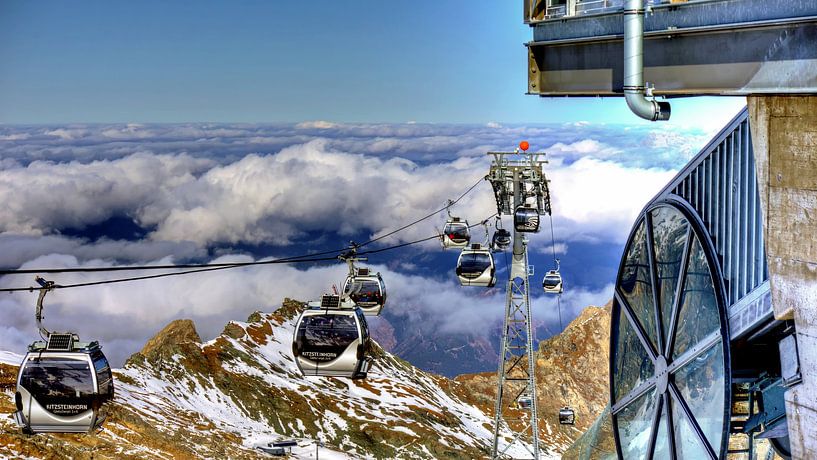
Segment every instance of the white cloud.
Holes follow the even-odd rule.
[[[0,210],[0,230],[28,234],[42,234],[61,228],[81,228],[87,225],[101,222],[115,215],[127,215],[135,217],[143,224],[152,224],[163,218],[168,212],[164,203],[169,193],[194,180],[195,175],[214,163],[210,160],[196,159],[186,155],[159,155],[135,154],[122,159],[110,161],[96,161],[86,164],[74,162],[59,164],[37,161],[25,167],[10,168],[0,172],[0,200],[4,205]]]
[[[556,235],[557,241],[564,239],[568,241],[609,241],[620,242],[624,241],[637,214],[650,199],[675,175],[675,171],[659,169],[627,168],[617,163],[590,158],[583,158],[565,167],[548,172],[553,203],[554,224],[557,228]]]
[[[154,134],[148,129],[144,129],[146,126],[139,124],[129,124],[120,127],[118,126],[104,129],[99,133],[104,137],[115,139],[147,139],[153,137]]]
[[[336,123],[328,121],[322,120],[317,120],[313,121],[307,121],[296,124],[296,129],[331,129],[339,127],[340,125]]]
[[[607,158],[620,154],[621,150],[605,144],[594,139],[584,139],[582,140],[573,142],[569,144],[565,144],[561,142],[556,143],[546,149],[547,153],[556,157],[563,157],[569,159],[573,159],[586,157]]]
[[[554,244],[538,246],[534,249],[538,252],[547,255],[551,255],[555,252],[556,256],[564,255],[568,253],[568,245],[565,243],[556,242],[558,243]]]
[[[83,137],[88,134],[88,130],[81,128],[61,128],[47,131],[43,134],[50,136],[57,137],[63,140],[72,140],[77,139]]]
[[[176,260],[200,259],[207,256],[207,251],[191,242],[147,241],[116,241],[103,238],[93,242],[89,242],[82,239],[56,235],[37,236],[8,233],[0,233],[0,267],[18,267],[22,264],[38,257],[53,254],[71,254],[84,261],[94,260],[109,261],[114,260],[128,262],[137,262],[160,259],[168,256]]]
[[[381,159],[329,150],[326,141],[318,140],[284,149],[276,155],[250,155],[224,166],[214,166],[211,161],[185,156],[136,154],[119,160],[61,164],[35,162],[25,167],[6,170],[0,176],[0,198],[10,205],[0,212],[0,229],[18,233],[35,234],[101,222],[114,215],[131,216],[143,226],[156,225],[152,240],[193,241],[202,245],[245,242],[285,244],[292,238],[311,231],[324,231],[350,234],[360,231],[382,232],[442,206],[446,198],[456,198],[484,173],[485,165],[466,159],[444,164],[422,166],[400,158]],[[470,196],[462,202],[469,216],[483,218],[493,213],[491,201]],[[402,239],[419,238],[433,233],[433,224],[401,234]]]
[[[553,295],[542,295],[532,301],[534,309],[532,315],[537,322],[542,321],[548,330],[552,333],[559,331],[559,315],[561,314],[561,327],[565,327],[588,306],[603,306],[613,297],[614,284],[608,284],[598,289],[591,290],[571,285],[569,278],[564,278],[564,286],[565,290],[560,299]],[[559,308],[559,299],[561,302],[561,313]]]
[[[30,134],[26,133],[13,133],[15,134],[4,135],[0,135],[0,140],[5,141],[16,141],[29,139],[31,137]]]
[[[472,333],[478,336],[487,336],[493,328],[501,327],[504,315],[505,292],[506,279],[500,279],[494,289],[460,287],[453,280],[434,280],[419,276],[389,273],[386,279],[390,294],[389,302],[398,306],[392,310],[392,314],[408,316],[411,322],[424,324],[429,336],[439,333]],[[563,326],[578,315],[587,305],[603,305],[611,298],[613,289],[611,284],[595,290],[570,285],[570,279],[565,279],[566,291],[561,297]],[[559,316],[556,297],[541,293],[541,288],[536,289],[538,279],[532,276],[531,281],[533,288],[531,295],[532,316],[538,324],[543,324],[552,331],[559,330]]]
[[[217,244],[256,243],[285,244],[309,232],[332,232],[347,236],[362,231],[376,236],[441,207],[447,198],[455,198],[485,174],[490,162],[485,155],[468,155],[448,161],[420,164],[399,157],[385,158],[346,153],[333,148],[333,142],[321,139],[285,148],[275,155],[252,154],[223,165],[185,155],[134,154],[121,159],[63,163],[37,162],[0,171],[0,200],[7,204],[0,212],[1,231],[32,235],[47,234],[63,228],[79,228],[117,216],[128,216],[144,227],[156,227],[150,238],[154,241],[191,241],[202,246]],[[674,175],[673,171],[622,166],[618,163],[584,156],[569,164],[552,163],[546,167],[552,195],[557,241],[622,241],[639,209]],[[491,188],[486,181],[454,208],[454,212],[475,222],[496,212]],[[442,217],[398,234],[393,241],[408,241],[428,236],[441,224]],[[607,149],[595,141],[586,140],[560,146],[563,152],[597,152]],[[394,145],[401,141],[388,139]]]

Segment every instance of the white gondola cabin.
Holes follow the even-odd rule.
[[[561,275],[558,270],[549,270],[545,275],[543,279],[543,288],[545,293],[554,294],[559,294],[563,293],[563,283]]]
[[[532,398],[527,394],[523,394],[517,398],[517,407],[521,409],[529,409],[532,405]]]
[[[447,221],[444,227],[441,237],[442,244],[444,249],[453,248],[464,248],[470,243],[470,232],[467,220],[461,220],[457,217],[450,217]]]
[[[479,244],[472,244],[469,248],[463,249],[458,259],[456,273],[462,286],[494,287],[496,281],[496,272],[494,260],[491,251],[487,248]]]
[[[565,408],[560,409],[559,414],[559,423],[562,425],[575,425],[575,414],[573,410],[567,406],[563,407]]]
[[[297,322],[292,347],[293,355],[300,372],[306,376],[321,376],[344,377],[355,379],[365,378],[371,365],[371,358],[369,354],[371,347],[369,331],[363,312],[348,299],[342,299],[336,295],[324,295],[320,302],[310,302],[308,308],[302,312]]]
[[[89,432],[99,427],[105,418],[101,411],[102,405],[113,397],[114,387],[111,369],[97,342],[79,342],[77,335],[52,333],[46,342],[38,341],[31,345],[20,366],[17,379],[14,419],[18,427],[26,434],[43,433],[76,433]]]
[[[539,231],[540,217],[538,209],[535,207],[527,205],[523,205],[517,207],[514,213],[514,226],[517,232],[523,232],[534,233]]]
[[[493,235],[492,241],[492,245],[495,250],[504,250],[508,248],[512,243],[511,236],[510,232],[503,228],[498,228]]]
[[[354,268],[354,275],[348,275],[345,281],[343,292],[363,311],[364,315],[371,316],[376,316],[380,314],[385,304],[387,296],[386,291],[385,284],[379,272],[372,272],[367,268]]]

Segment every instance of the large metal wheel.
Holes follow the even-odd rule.
[[[724,303],[724,285],[711,243],[697,217],[685,203],[679,200],[668,200],[650,206],[640,217],[632,231],[620,265],[616,286],[612,313],[610,359],[610,386],[614,433],[619,457],[625,459],[688,459],[725,458],[729,428],[730,388],[728,333]]]

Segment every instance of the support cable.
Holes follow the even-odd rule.
[[[360,244],[359,247],[365,246],[385,238],[408,228],[432,217],[456,204],[479,185],[486,177],[482,177],[467,190],[463,193],[455,200],[449,200],[444,207],[437,210],[404,226],[385,234]]]
[[[55,273],[81,273],[127,271],[161,270],[170,269],[226,268],[273,263],[275,262],[269,261],[263,262],[231,263],[176,264],[136,266],[88,267],[30,269],[0,269],[0,275]],[[476,188],[485,178],[482,177],[455,200],[447,202],[446,206],[399,228],[378,237],[357,245],[357,247],[362,247],[373,243],[411,227],[428,219],[447,209],[458,202]],[[348,246],[340,249],[289,257],[278,260],[299,261],[312,262],[314,257],[332,254],[337,255],[348,250]],[[332,257],[325,260],[333,260],[337,257]]]
[[[550,223],[552,252],[554,263],[556,263],[558,268],[558,259],[556,259],[555,242],[553,222],[552,212],[549,216]],[[561,293],[559,293],[557,297],[557,306],[559,322],[560,327],[559,328],[560,334],[563,330],[562,312],[561,303]]]
[[[306,258],[305,256],[262,261],[215,264],[202,266],[192,266],[197,268],[184,271],[105,280],[62,285],[58,284],[53,285],[53,289],[61,289],[92,286],[125,282],[151,279],[230,269],[250,266],[284,264],[311,263],[337,260],[337,257],[320,257]],[[436,233],[435,235],[400,244],[378,249],[361,252],[357,255],[373,254],[401,248],[440,238]],[[40,288],[30,286],[27,287],[0,288],[0,292],[16,292],[27,291],[32,292]],[[482,221],[468,226],[470,228],[482,225]],[[483,220],[493,219],[494,214]],[[177,268],[177,266],[171,266],[168,268]],[[140,268],[130,268],[135,271]]]

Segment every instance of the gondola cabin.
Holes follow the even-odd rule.
[[[462,286],[494,287],[496,281],[496,270],[491,250],[479,244],[472,244],[469,248],[463,249],[458,259],[456,271],[457,276]]]
[[[371,364],[369,352],[371,346],[368,328],[363,312],[348,299],[341,300],[338,295],[324,295],[320,302],[310,302],[308,308],[302,312],[297,322],[292,349],[295,361],[303,376],[321,376],[344,377],[355,379],[365,378]]]
[[[97,342],[80,342],[75,334],[50,334],[47,342],[38,341],[32,344],[22,362],[18,374],[15,398],[16,411],[14,417],[16,424],[25,434],[44,433],[75,433],[88,432],[98,428],[105,418],[100,412],[102,405],[114,396],[114,387],[111,369]]]
[[[562,425],[575,425],[575,415],[574,410],[566,406],[559,411],[559,423]]]
[[[532,399],[529,395],[525,394],[517,398],[517,407],[521,409],[529,409],[532,405]]]
[[[468,222],[461,220],[457,217],[451,217],[446,223],[441,236],[443,248],[445,249],[452,248],[463,248],[467,246],[470,241],[470,232]]]
[[[543,279],[543,288],[545,293],[555,294],[559,294],[563,293],[563,284],[561,275],[558,270],[551,270],[546,273]]]
[[[504,250],[508,248],[512,243],[511,236],[510,232],[502,228],[495,230],[493,235],[492,242],[493,247],[497,250]]]
[[[538,210],[532,206],[524,205],[516,208],[514,215],[514,227],[517,232],[523,232],[534,233],[539,231],[540,218]]]
[[[354,275],[347,276],[344,286],[344,293],[363,311],[364,315],[371,316],[376,316],[380,314],[385,304],[387,298],[385,284],[379,272],[373,273],[367,268],[357,268]]]

